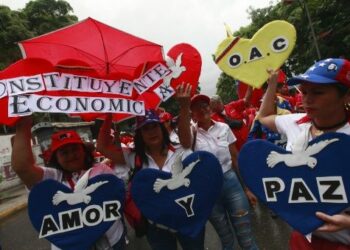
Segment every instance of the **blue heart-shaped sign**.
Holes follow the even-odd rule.
[[[350,141],[350,136],[339,133],[326,133],[309,142],[308,146],[304,152],[290,152],[264,140],[258,140],[247,143],[241,150],[238,159],[240,168],[240,172],[246,184],[259,199],[289,224],[294,228],[304,234],[307,234],[313,231],[324,223],[315,216],[315,211],[321,211],[331,215],[336,214],[349,207],[350,187],[349,155]]]
[[[221,191],[223,179],[222,169],[220,163],[214,155],[208,152],[200,151],[196,151],[185,158],[182,162],[183,168],[182,172],[177,175],[154,169],[144,169],[138,172],[133,179],[131,191],[132,196],[136,204],[146,218],[156,223],[177,231],[184,235],[195,237],[203,228]]]
[[[88,249],[105,233],[116,220],[120,219],[123,207],[125,196],[125,190],[123,181],[111,174],[102,174],[89,179],[87,185],[79,192],[74,192],[66,186],[54,180],[46,180],[41,182],[33,187],[29,195],[28,210],[30,219],[33,225],[38,232],[40,238],[45,238],[55,245],[60,248],[69,250],[78,249]]]

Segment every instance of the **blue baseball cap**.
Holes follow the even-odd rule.
[[[161,123],[158,115],[155,110],[151,109],[152,110],[146,110],[144,116],[137,116],[136,119],[136,129],[139,129],[145,125],[151,123],[155,122],[157,123]]]
[[[288,80],[288,85],[294,85],[302,83],[308,83],[321,84],[319,85],[326,84],[340,83],[345,86],[350,87],[350,63],[347,59],[343,59],[330,58],[317,62],[312,66],[303,74],[293,77]]]

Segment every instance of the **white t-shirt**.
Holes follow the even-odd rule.
[[[286,135],[288,140],[286,149],[290,151],[304,148],[305,149],[309,141],[313,139],[310,133],[310,129],[311,123],[309,122],[299,124],[296,122],[307,114],[289,114],[291,115],[276,116],[275,123],[279,133],[282,133]],[[319,237],[335,242],[339,242],[346,245],[350,245],[350,229],[347,229],[332,233],[312,233]],[[350,136],[350,124],[348,123],[343,126],[335,132],[344,133]],[[347,211],[350,210],[348,207]]]
[[[180,141],[178,135],[175,131],[176,130],[172,130],[170,134],[169,135],[170,141],[175,144],[176,144],[175,147],[181,147]]]
[[[221,165],[223,172],[224,173],[231,169],[232,169],[232,161],[230,152],[229,145],[235,142],[236,138],[227,124],[220,122],[213,121],[213,124],[207,131],[201,128],[196,124],[194,127],[197,132],[195,145],[194,150],[200,150],[209,152],[215,155],[218,159]]]
[[[164,164],[161,169],[162,171],[169,172],[170,174],[175,159],[178,154],[182,152],[184,152],[182,156],[182,160],[192,153],[193,152],[189,149],[185,149],[181,147],[178,147],[173,149],[169,149],[167,153],[167,157]],[[126,165],[130,166],[127,168],[134,168],[135,166],[135,158],[136,152],[126,151],[123,150],[124,156],[126,161]],[[148,159],[148,164],[144,163],[143,165],[142,163],[142,168],[150,168],[160,170],[159,166],[156,163],[152,157],[146,153],[146,155]]]
[[[105,234],[109,242],[110,246],[112,246],[116,244],[120,239],[123,234],[124,228],[123,224],[121,220],[118,220],[107,230],[106,234]],[[52,179],[58,181],[67,186],[70,187],[70,184],[65,180],[63,180],[63,172],[60,170],[52,168],[40,167],[44,170],[43,180]],[[115,174],[111,168],[104,164],[98,163],[93,166],[88,178],[92,178],[97,175],[102,174]],[[75,173],[72,174],[72,181],[75,183],[79,180],[86,171],[84,170],[79,173],[81,174]],[[52,249],[60,249],[58,248],[52,244]]]

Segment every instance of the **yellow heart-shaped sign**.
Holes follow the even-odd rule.
[[[277,20],[278,21],[273,21],[265,25],[255,33],[252,39],[245,39],[243,38],[230,36],[220,43],[215,54],[215,62],[223,72],[247,84],[256,88],[260,88],[265,83],[269,76],[267,70],[271,69],[275,70],[279,69],[291,53],[295,45],[296,39],[296,31],[293,25],[285,21]]]

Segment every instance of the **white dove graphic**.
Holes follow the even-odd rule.
[[[285,154],[282,154],[275,151],[271,151],[267,158],[267,163],[268,167],[272,168],[276,166],[278,163],[283,162],[289,167],[296,167],[304,165],[306,165],[311,168],[314,168],[317,164],[317,159],[313,157],[310,157],[318,153],[322,150],[328,145],[339,140],[338,138],[333,138],[335,139],[324,140],[314,144],[308,147],[303,151],[293,152]]]
[[[74,191],[73,193],[65,193],[61,191],[57,191],[55,195],[53,197],[52,201],[55,206],[64,201],[66,201],[69,205],[73,205],[78,204],[83,202],[87,205],[91,200],[91,196],[87,195],[95,191],[97,188],[106,183],[108,183],[108,181],[100,181],[95,183],[88,186],[87,186],[91,169],[89,169],[78,181],[75,186]]]
[[[181,66],[182,60],[182,54],[184,53],[180,53],[177,58],[175,63],[174,60],[172,58],[168,57],[166,61],[166,63],[168,67],[171,71],[171,73],[167,75],[163,78],[163,84],[166,86],[170,86],[170,83],[173,78],[175,79],[179,77],[182,73],[182,72],[186,71],[186,67],[185,66]]]
[[[190,174],[193,168],[200,160],[199,158],[195,161],[190,163],[186,168],[183,168],[182,162],[182,158],[183,152],[176,156],[171,172],[172,174],[172,178],[170,179],[165,179],[167,180],[157,178],[153,186],[154,192],[159,193],[162,188],[166,186],[169,190],[173,190],[178,188],[182,186],[184,186],[188,187],[190,185],[190,181],[187,177],[186,179],[185,177]]]

